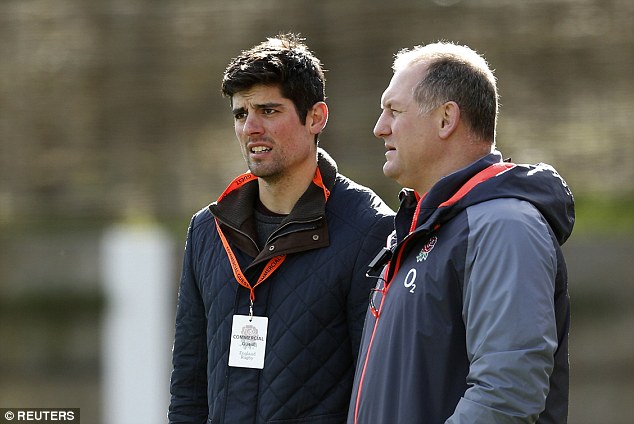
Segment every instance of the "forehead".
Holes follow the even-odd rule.
[[[243,106],[264,104],[271,103],[277,103],[282,104],[287,103],[291,103],[290,99],[283,97],[280,87],[276,85],[263,85],[259,84],[253,86],[248,89],[241,91],[235,93],[232,98],[232,102],[234,106]]]
[[[417,63],[400,69],[395,72],[388,86],[384,92],[381,100],[383,105],[389,105],[395,103],[408,103],[414,101],[414,90],[416,86],[421,80],[424,74],[426,67],[424,63]]]

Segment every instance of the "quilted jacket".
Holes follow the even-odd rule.
[[[323,189],[313,183],[260,251],[256,244],[255,225],[251,216],[257,195],[257,183],[255,178],[195,215],[189,226],[178,299],[171,385],[171,401],[168,415],[170,423],[345,423],[364,318],[373,281],[365,276],[367,265],[381,248],[393,226],[393,211],[369,190],[338,174],[336,164],[320,148],[318,164],[324,185],[331,192],[326,202]],[[267,280],[255,289],[254,315],[269,318],[264,369],[228,367],[228,356],[233,315],[247,315],[249,311],[249,290],[237,284],[213,219],[217,218],[246,278],[253,284],[271,257],[286,254],[286,260]]]

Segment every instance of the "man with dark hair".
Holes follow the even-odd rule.
[[[365,312],[372,283],[363,270],[384,244],[392,225],[393,212],[374,193],[339,174],[335,163],[318,145],[318,138],[328,119],[323,72],[320,62],[297,36],[288,34],[272,38],[240,54],[226,67],[221,92],[230,99],[237,141],[250,171],[236,178],[214,203],[195,214],[189,227],[178,299],[171,385],[170,423],[344,423],[346,417]]]
[[[394,62],[392,79],[381,99],[382,112],[373,132],[384,141],[387,152],[383,172],[404,187],[388,248],[373,262],[371,270],[378,278],[366,319],[348,419],[349,424],[419,424],[566,423],[568,403],[568,348],[569,306],[566,267],[560,246],[571,234],[574,221],[574,205],[571,191],[554,169],[546,164],[520,165],[505,161],[495,147],[498,96],[495,78],[486,61],[472,49],[445,41],[398,52]]]

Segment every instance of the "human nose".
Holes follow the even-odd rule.
[[[257,114],[250,113],[246,117],[244,121],[243,128],[243,132],[248,135],[262,134],[263,130],[263,126],[261,124],[261,120],[257,116]]]
[[[383,138],[391,133],[391,131],[387,121],[385,110],[384,110],[379,117],[375,125],[373,132],[375,136],[379,138]]]

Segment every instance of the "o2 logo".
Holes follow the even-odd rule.
[[[409,288],[409,292],[413,294],[416,288],[416,284],[414,282],[416,278],[416,273],[417,275],[416,269],[412,268],[407,274],[403,283],[403,284],[405,288]]]

